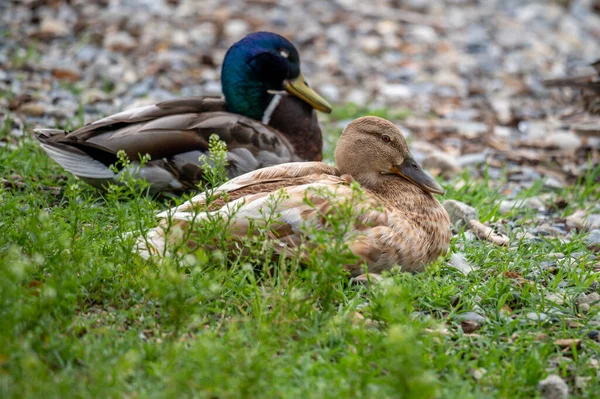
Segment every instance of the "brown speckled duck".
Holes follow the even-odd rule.
[[[117,152],[123,149],[136,168],[141,155],[150,155],[151,160],[136,172],[139,178],[145,178],[151,185],[151,192],[180,194],[195,189],[204,176],[198,158],[208,151],[208,140],[211,134],[216,134],[228,145],[228,172],[230,178],[267,166],[296,161],[320,161],[322,157],[322,136],[314,110],[330,112],[331,106],[307,85],[300,70],[300,58],[297,50],[285,37],[269,32],[257,32],[247,36],[229,49],[223,63],[221,77],[224,98],[214,97],[183,98],[125,111],[96,121],[70,133],[54,129],[37,129],[37,137],[46,153],[68,171],[97,187],[103,187],[108,182],[115,182],[118,174],[108,167],[118,161]]]
[[[201,231],[203,221],[212,213],[220,213],[228,219],[231,236],[242,245],[250,230],[263,222],[264,214],[274,215],[269,226],[276,251],[283,253],[293,252],[302,243],[310,243],[310,238],[303,227],[307,224],[318,229],[326,228],[325,215],[340,208],[332,205],[332,197],[337,201],[353,201],[353,207],[359,211],[356,222],[346,241],[349,248],[358,258],[354,264],[345,265],[353,276],[361,274],[361,265],[366,264],[370,273],[378,273],[398,265],[405,271],[418,272],[448,250],[451,235],[449,216],[433,194],[444,194],[443,188],[416,163],[403,136],[397,127],[385,119],[370,116],[357,119],[347,126],[340,137],[335,154],[336,168],[321,162],[289,163],[257,170],[238,177],[217,188],[214,194],[219,198],[210,204],[208,212],[198,211],[205,206],[206,196],[202,194],[179,206],[159,215],[161,219],[160,225],[138,240],[138,251],[145,257],[166,255],[177,242],[179,237],[193,229],[187,243],[192,249],[195,245],[193,237],[194,231]],[[352,187],[352,181],[358,182],[364,193],[358,202]],[[273,197],[282,191],[286,194],[273,205]],[[323,195],[323,188],[331,191],[332,195]]]

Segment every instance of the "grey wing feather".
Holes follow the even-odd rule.
[[[41,129],[36,132],[44,150],[66,170],[85,179],[110,179],[116,175],[108,167],[116,162],[118,150],[123,150],[132,161],[138,160],[140,155],[150,154],[151,160],[146,167],[154,167],[149,180],[159,190],[165,187],[176,189],[192,189],[202,177],[198,157],[208,150],[209,135],[217,134],[228,146],[229,176],[234,177],[261,167],[299,160],[295,156],[290,143],[275,130],[252,119],[222,111],[224,105],[221,99],[198,98],[175,100],[122,112],[87,125],[71,133],[49,129]]]
[[[198,113],[220,111],[226,111],[226,106],[223,98],[217,97],[192,97],[186,98],[171,100],[147,106],[130,109],[101,119],[86,125],[69,134],[69,136],[77,136],[81,138],[88,138],[87,133],[92,136],[96,135],[105,128],[121,124],[129,124],[147,121],[160,118],[171,115],[175,115],[189,113]]]
[[[114,177],[115,173],[103,163],[96,160],[84,152],[65,146],[47,144],[43,142],[41,144],[42,149],[64,169],[71,173],[83,178],[98,179],[109,179]]]

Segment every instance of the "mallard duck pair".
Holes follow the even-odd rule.
[[[124,112],[92,123],[72,133],[53,130],[41,130],[37,133],[45,151],[66,169],[96,186],[101,186],[117,176],[108,166],[115,163],[118,150],[124,150],[131,159],[150,153],[152,160],[137,172],[151,183],[153,192],[181,192],[193,189],[203,177],[197,158],[207,151],[208,137],[215,132],[227,143],[230,181],[216,189],[214,194],[220,196],[208,211],[198,212],[207,201],[204,193],[172,210],[161,214],[161,224],[138,241],[138,249],[143,256],[165,255],[181,234],[168,235],[165,227],[191,232],[201,231],[196,226],[213,211],[228,216],[233,239],[242,243],[252,229],[257,228],[265,211],[274,215],[269,226],[278,251],[289,253],[311,238],[305,234],[307,224],[317,229],[326,228],[323,217],[336,210],[331,197],[323,197],[322,188],[332,192],[336,202],[358,201],[352,205],[359,211],[354,231],[344,238],[358,261],[346,266],[354,276],[360,273],[362,264],[366,264],[371,273],[378,273],[399,264],[406,271],[419,271],[449,248],[450,224],[448,215],[433,194],[444,194],[442,187],[415,162],[401,133],[391,122],[375,117],[359,118],[348,125],[340,137],[335,154],[337,168],[321,162],[322,138],[314,110],[330,112],[330,105],[306,84],[300,71],[298,52],[290,42],[278,35],[260,32],[248,36],[230,48],[225,58],[222,71],[222,83],[225,100],[210,98],[182,99]],[[364,195],[357,201],[352,186],[354,180],[364,189]],[[270,197],[284,193],[274,210]],[[193,239],[187,243],[194,247]]]

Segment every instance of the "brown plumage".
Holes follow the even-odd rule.
[[[310,236],[305,228],[306,224],[318,229],[328,229],[327,217],[340,209],[339,205],[351,201],[356,214],[356,221],[344,240],[356,257],[356,262],[344,266],[354,275],[361,274],[361,265],[366,264],[370,273],[378,273],[399,264],[404,271],[422,271],[425,266],[447,251],[451,235],[448,214],[432,193],[443,193],[442,187],[415,162],[400,131],[391,122],[375,117],[363,117],[354,121],[346,127],[338,143],[335,156],[337,168],[320,162],[289,163],[262,169],[240,176],[217,188],[214,194],[217,199],[207,208],[205,194],[201,194],[178,207],[158,215],[161,219],[160,225],[138,240],[138,249],[143,256],[162,256],[171,250],[190,232],[187,244],[190,248],[195,248],[194,234],[201,234],[203,221],[211,214],[222,214],[228,221],[231,240],[243,242],[250,232],[250,226],[264,225],[264,214],[272,215],[269,235],[278,253],[296,253],[300,244],[310,245]],[[360,184],[364,195],[357,195],[350,184],[355,180]]]
[[[202,179],[202,171],[198,165],[198,158],[208,151],[209,136],[216,133],[228,146],[229,177],[234,177],[259,168],[288,162],[303,161],[317,161],[322,159],[322,137],[316,116],[311,106],[294,97],[282,96],[279,105],[275,110],[268,125],[243,116],[227,112],[223,99],[206,97],[188,98],[168,101],[154,105],[130,110],[98,120],[70,133],[54,129],[36,129],[41,144],[48,154],[67,170],[100,189],[117,175],[108,168],[117,161],[117,152],[123,149],[130,160],[138,160],[140,155],[149,154],[152,160],[138,174],[152,183],[152,192],[166,191],[178,194],[194,189]]]

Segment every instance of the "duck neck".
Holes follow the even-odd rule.
[[[430,193],[401,177],[391,174],[366,174],[357,176],[354,178],[361,183],[361,186],[383,198],[393,204],[395,208],[408,212],[419,210],[417,214],[422,214],[423,210],[429,208],[435,208],[441,206],[438,200]]]
[[[222,89],[227,107],[228,111],[234,113],[242,115],[257,120],[262,120],[264,114],[273,98],[273,95],[268,93],[268,87],[256,78],[249,67],[245,65],[240,66],[225,64],[222,70]]]
[[[295,155],[302,161],[322,161],[323,140],[316,114],[312,106],[296,97],[289,95],[283,95],[278,102],[267,120],[262,121],[281,133],[290,143],[294,150]]]

